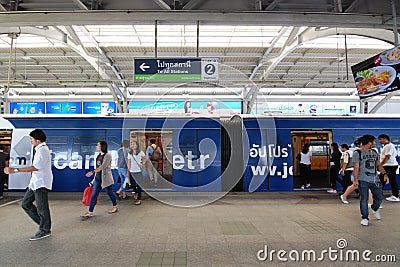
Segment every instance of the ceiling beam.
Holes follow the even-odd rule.
[[[3,12],[7,12],[7,10],[0,2],[0,11]]]
[[[118,79],[123,79],[123,75],[119,72],[117,67],[112,60],[108,57],[106,55],[102,48],[98,44],[96,40],[90,34],[85,27],[81,26],[80,28],[81,32],[85,35],[96,48],[99,54],[103,61],[111,67],[115,74]],[[123,110],[121,105],[117,96],[118,94],[122,99],[122,101],[126,102],[126,96],[119,88],[113,81],[109,87],[111,92],[115,98],[118,108],[122,112],[128,112]],[[100,66],[100,62],[97,60],[93,61],[93,60],[87,61],[96,69],[103,79],[110,79],[110,76],[106,72],[104,68]],[[86,57],[91,57],[87,53],[86,47],[79,45]],[[125,88],[127,87],[127,83],[125,81],[121,81],[121,85]],[[81,42],[78,36],[78,42],[81,43]],[[74,31],[73,27],[70,28]]]
[[[152,0],[161,8],[167,10],[171,10],[171,7],[162,0]]]
[[[71,0],[82,10],[87,10],[89,9],[85,6],[87,5],[85,5],[79,0]]]
[[[267,25],[322,27],[341,27],[393,29],[392,15],[362,14],[329,13],[293,12],[262,12],[258,11],[248,12],[229,12],[197,11],[123,11],[89,11],[79,10],[72,12],[53,11],[39,12],[7,12],[3,14],[0,23],[0,27],[11,27],[15,25],[24,26],[53,25],[101,25],[105,24],[112,25],[124,25],[136,23],[140,24],[147,23],[154,23],[154,21],[173,23],[194,22],[199,21],[203,25]]]
[[[203,0],[191,0],[181,9],[186,10],[193,10],[199,7],[199,5],[203,3],[205,1]]]
[[[359,0],[354,0],[347,8],[344,12],[345,13],[349,13],[353,11],[353,9],[355,9],[359,3],[361,1]]]
[[[253,70],[249,78],[251,80],[253,80],[258,70],[263,66],[265,59],[267,59],[269,55],[273,48],[275,48],[276,43],[279,41],[286,32],[288,29],[288,27],[283,27],[280,31],[278,35],[275,37],[270,46],[266,49],[265,50],[263,54],[260,58],[257,65],[256,66]]]
[[[275,0],[271,2],[265,9],[265,11],[270,11],[274,10],[274,9],[281,0]]]

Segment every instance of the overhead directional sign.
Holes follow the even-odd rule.
[[[219,77],[218,62],[218,58],[178,58],[180,59],[172,58],[157,58],[151,59],[148,58],[144,59],[135,59],[134,64],[134,82],[158,82],[163,81],[167,82],[182,81],[218,81]]]

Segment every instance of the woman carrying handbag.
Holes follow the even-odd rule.
[[[112,185],[114,184],[114,180],[111,171],[111,166],[112,158],[110,153],[108,153],[108,147],[106,141],[99,141],[95,149],[100,152],[96,158],[96,168],[92,171],[86,173],[86,177],[91,177],[92,175],[96,175],[92,181],[93,187],[92,195],[90,203],[89,210],[81,216],[84,220],[92,217],[94,208],[96,204],[97,198],[101,190],[104,189],[110,198],[113,205],[112,209],[109,212],[110,214],[118,211],[118,208],[116,198],[112,191]]]

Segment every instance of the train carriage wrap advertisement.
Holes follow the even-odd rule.
[[[385,51],[351,67],[359,97],[362,99],[398,90],[399,90],[400,86],[399,74],[400,70],[400,46]]]

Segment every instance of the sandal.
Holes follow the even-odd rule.
[[[80,216],[82,220],[85,220],[90,218],[93,217],[93,213],[91,212],[88,212],[84,213],[84,214]]]
[[[135,203],[135,205],[141,205],[141,200],[137,200]]]
[[[108,212],[109,214],[116,213],[118,211],[118,207],[116,206],[115,206]]]

